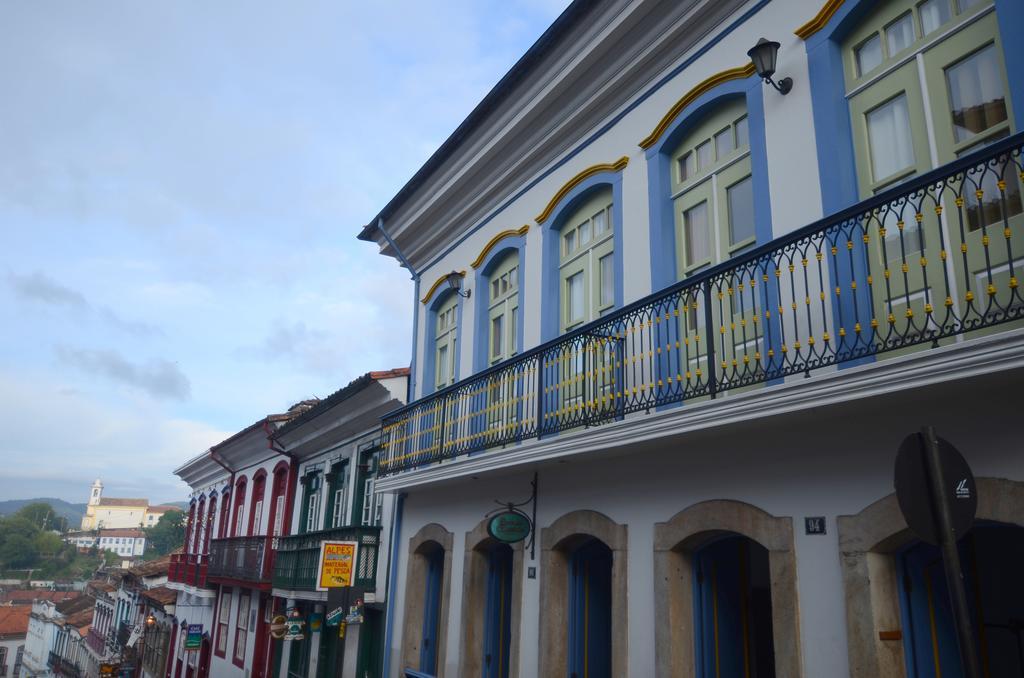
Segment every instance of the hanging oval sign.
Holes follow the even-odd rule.
[[[517,511],[509,510],[494,515],[488,522],[487,526],[488,534],[496,540],[509,544],[518,542],[527,538],[531,531],[531,523],[527,516]]]

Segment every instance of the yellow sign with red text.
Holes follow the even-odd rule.
[[[321,545],[320,559],[319,563],[317,589],[322,591],[332,588],[349,587],[353,585],[354,573],[358,548],[358,542],[333,542],[323,541]]]

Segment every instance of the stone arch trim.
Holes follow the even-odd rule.
[[[488,519],[484,518],[471,530],[466,532],[464,554],[461,643],[459,665],[459,676],[477,676],[483,673],[483,633],[485,625],[484,619],[487,584],[487,562],[483,550],[496,542],[487,532]],[[520,675],[519,660],[523,575],[524,541],[510,545],[513,553],[509,658],[509,675],[514,678]]]
[[[541,563],[541,600],[546,602],[541,606],[539,631],[540,663],[539,676],[564,675],[568,660],[568,606],[569,558],[578,538],[592,537],[601,540],[612,552],[612,617],[615,621],[612,628],[611,676],[628,676],[628,635],[627,594],[628,526],[616,523],[606,515],[592,510],[577,510],[564,515],[540,531]]]
[[[915,539],[900,511],[895,494],[890,494],[865,507],[859,514],[836,517],[845,597],[850,672],[851,678],[903,678],[905,674],[903,640],[882,640],[878,634],[888,631],[903,630],[899,598],[899,581],[894,553]],[[1024,482],[998,478],[979,477],[975,479],[978,496],[977,520],[986,520],[1024,527]]]
[[[773,640],[775,653],[776,675],[799,678],[803,675],[800,644],[799,609],[796,581],[796,559],[791,518],[774,516],[751,504],[732,500],[710,500],[695,504],[675,514],[668,522],[654,524],[654,558],[656,674],[659,678],[671,678],[694,675],[695,667],[692,555],[709,536],[732,533],[750,538],[768,550],[771,585]]]
[[[437,678],[444,678],[451,584],[451,566],[454,535],[436,522],[424,526],[409,539],[402,642],[402,667],[419,668],[421,632],[423,623],[424,581],[426,570],[423,554],[428,547],[435,544],[444,550],[441,590],[441,605],[439,613],[437,647]]]

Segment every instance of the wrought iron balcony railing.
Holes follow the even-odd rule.
[[[381,528],[377,527],[342,527],[279,538],[273,574],[273,586],[280,589],[314,591],[317,587],[317,572],[321,541],[354,541],[359,543],[356,562],[354,585],[368,591],[375,591],[376,570]]]
[[[686,278],[658,292],[387,415],[383,421],[384,450],[379,473],[385,475],[532,438],[616,420],[627,414],[696,399],[853,361],[873,360],[884,354],[949,343],[957,337],[1024,317],[1018,277],[1024,264],[1024,227],[1022,149],[1024,134],[1016,134],[823,219]]]
[[[52,670],[55,675],[62,676],[67,676],[71,678],[79,678],[81,671],[76,663],[61,656],[56,652],[50,651],[48,656],[47,665]]]
[[[208,562],[208,554],[193,554],[177,553],[170,556],[168,575],[168,581],[181,583],[200,588],[206,588],[206,582]]]
[[[270,583],[270,568],[273,558],[273,550],[269,548],[269,538],[265,536],[253,536],[216,539],[211,542],[207,568],[207,578],[222,578],[259,583]]]

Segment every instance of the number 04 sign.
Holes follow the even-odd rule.
[[[358,542],[343,541],[323,541],[321,545],[318,572],[317,590],[324,591],[333,588],[349,587],[353,585],[354,571],[358,547]]]

